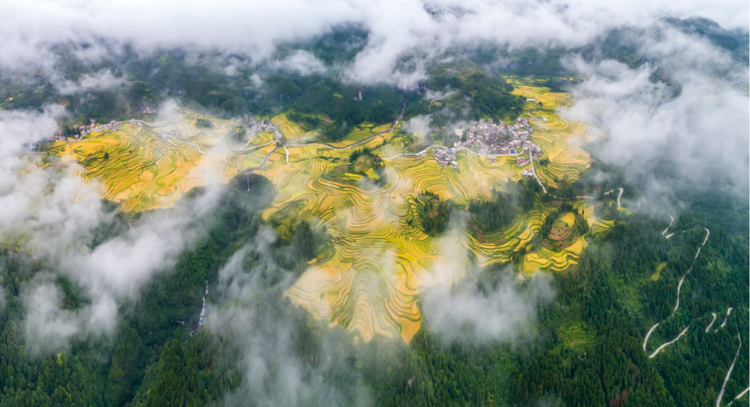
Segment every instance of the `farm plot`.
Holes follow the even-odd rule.
[[[449,200],[461,210],[472,200],[491,198],[493,189],[506,190],[508,181],[522,178],[514,157],[498,157],[497,163],[470,152],[459,152],[456,158],[460,171],[439,166],[430,152],[424,157],[406,156],[384,162],[385,180],[375,185],[371,178],[354,173],[358,166],[347,161],[355,149],[379,147],[394,135],[381,134],[360,145],[351,146],[389,129],[390,125],[361,125],[337,143],[307,142],[307,133],[282,115],[273,118],[287,139],[286,148],[277,148],[271,133],[259,133],[246,143],[233,138],[233,123],[210,117],[213,128],[196,128],[197,113],[182,110],[173,122],[140,127],[125,124],[118,133],[98,135],[91,139],[57,146],[57,155],[82,163],[85,179],[99,178],[104,186],[103,196],[123,203],[123,209],[135,211],[171,206],[187,189],[204,184],[205,174],[211,172],[226,181],[248,169],[258,167],[268,155],[267,165],[255,171],[269,179],[279,193],[262,215],[284,236],[298,220],[307,220],[315,227],[326,228],[331,243],[285,294],[294,304],[306,308],[316,318],[345,328],[359,341],[368,341],[378,336],[400,338],[408,344],[422,324],[417,301],[421,292],[428,287],[459,281],[475,256],[480,266],[509,261],[522,252],[520,267],[527,273],[537,269],[560,272],[576,262],[585,243],[583,237],[569,233],[569,220],[565,214],[550,236],[551,243],[530,249],[530,244],[555,207],[542,205],[541,201],[503,230],[482,235],[458,225],[430,237],[415,223],[408,223],[409,201],[423,191],[428,191],[444,201]],[[534,121],[533,141],[540,145],[551,163],[538,171],[543,182],[553,185],[559,180],[574,181],[591,160],[579,143],[586,137],[584,128],[558,120],[554,109],[569,102],[564,94],[552,94],[528,84],[519,86],[517,92],[531,91],[545,105],[532,113],[549,118],[547,122]],[[574,207],[585,215],[592,229],[605,229],[606,222],[593,219],[593,208],[577,202]],[[387,145],[391,149],[401,153],[403,145]]]

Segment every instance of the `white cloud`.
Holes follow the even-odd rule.
[[[96,189],[96,184],[85,184],[79,177],[68,177],[49,168],[41,168],[38,161],[39,157],[25,154],[26,146],[52,136],[57,129],[56,119],[65,115],[62,106],[52,105],[44,108],[42,112],[28,111],[0,111],[0,205],[3,209],[0,213],[0,230],[6,238],[17,237],[20,230],[29,228],[41,233],[32,236],[32,244],[45,250],[56,251],[58,242],[69,242],[86,234],[102,220],[99,212],[101,205]]]
[[[294,274],[278,266],[272,257],[270,248],[277,238],[275,232],[269,228],[261,228],[254,241],[235,253],[219,273],[218,291],[224,295],[216,301],[224,304],[221,308],[210,307],[205,328],[211,331],[213,338],[220,338],[226,347],[235,347],[239,352],[235,367],[243,374],[241,386],[230,394],[224,395],[227,405],[245,405],[251,397],[257,405],[296,406],[304,403],[335,406],[349,404],[344,401],[341,390],[325,378],[330,371],[341,371],[341,363],[345,361],[348,354],[346,349],[335,348],[322,337],[308,344],[312,348],[321,347],[311,357],[298,349],[300,321],[289,304],[273,304],[274,300],[281,303],[283,294],[293,281]],[[370,401],[369,396],[360,380],[354,378],[346,387],[347,392],[355,388],[357,402]]]
[[[124,77],[117,78],[112,74],[110,70],[103,70],[90,75],[86,74],[76,81],[66,80],[59,78],[53,79],[53,84],[57,89],[59,94],[64,95],[72,95],[87,92],[108,90],[127,83]]]
[[[463,342],[514,341],[535,336],[533,331],[537,307],[554,299],[554,291],[549,283],[549,278],[541,274],[534,277],[522,288],[517,287],[513,272],[508,270],[498,282],[485,284],[485,292],[469,285],[460,284],[452,288],[442,285],[431,288],[424,295],[422,310],[430,331],[450,341]]]
[[[429,127],[432,120],[432,115],[421,115],[413,117],[406,121],[404,123],[401,129],[406,132],[413,135],[417,136],[420,141],[424,141],[424,140],[429,132]]]
[[[350,73],[350,78],[366,82],[381,81],[393,83],[418,80],[424,70],[392,75],[399,59],[406,55],[434,56],[451,47],[489,41],[513,47],[559,45],[569,46],[582,45],[613,27],[627,25],[645,26],[664,16],[687,17],[697,14],[714,19],[726,28],[748,29],[748,3],[740,0],[721,2],[698,0],[677,3],[666,1],[604,2],[591,0],[534,2],[508,1],[499,3],[485,0],[387,1],[330,1],[323,3],[311,3],[299,0],[284,0],[280,2],[240,2],[225,0],[186,4],[173,0],[156,2],[115,0],[92,2],[31,0],[22,2],[4,1],[4,14],[0,18],[0,66],[17,69],[39,66],[49,68],[55,60],[45,48],[51,43],[86,42],[90,46],[76,50],[79,56],[99,60],[123,44],[132,44],[143,53],[161,47],[185,46],[200,49],[218,49],[252,57],[257,63],[271,56],[279,43],[301,39],[326,32],[333,26],[352,23],[365,27],[369,32],[366,47],[356,58]]]
[[[61,303],[62,299],[58,289],[54,284],[47,282],[34,287],[25,294],[25,305],[27,312],[24,322],[24,328],[27,341],[27,347],[32,354],[39,354],[47,351],[59,349],[67,345],[68,341],[78,332],[80,325],[77,315],[73,312],[61,309]]]
[[[0,111],[0,208],[0,236],[46,258],[54,268],[48,273],[69,275],[77,283],[92,302],[81,310],[67,312],[59,308],[59,295],[49,283],[41,282],[28,294],[27,343],[42,350],[58,347],[78,332],[111,334],[116,325],[118,305],[124,300],[136,298],[140,290],[156,273],[167,271],[174,263],[178,255],[192,244],[206,229],[223,188],[210,179],[204,194],[194,199],[190,204],[141,216],[127,232],[91,249],[87,245],[95,228],[112,220],[113,213],[104,212],[96,181],[88,183],[62,167],[42,166],[38,155],[25,153],[27,145],[52,136],[57,129],[56,118],[64,116],[61,106],[47,106],[41,111]],[[167,103],[162,111],[174,105]]]
[[[701,69],[685,63],[686,68],[680,68],[680,60],[692,61],[694,56],[688,48],[683,54],[671,53],[669,58],[674,60],[673,76],[679,78],[681,92],[675,97],[673,88],[662,82],[654,83],[649,79],[654,72],[654,67],[649,64],[633,71],[623,64],[610,61],[592,65],[579,60],[572,61],[569,65],[590,77],[572,90],[576,104],[564,113],[567,118],[593,125],[606,133],[608,138],[601,151],[602,160],[617,165],[632,175],[645,175],[654,170],[659,159],[674,162],[684,179],[698,186],[707,184],[712,177],[717,175],[732,180],[745,191],[748,183],[749,149],[748,96],[731,84],[703,74]]]
[[[271,67],[282,70],[287,70],[296,71],[303,75],[309,75],[313,73],[321,73],[326,71],[326,68],[322,61],[321,61],[308,51],[302,50],[298,50],[280,60],[274,60],[270,65]]]
[[[540,274],[521,284],[515,283],[515,274],[510,266],[505,269],[483,276],[481,271],[471,262],[465,234],[467,214],[453,212],[448,229],[437,242],[442,261],[436,262],[430,274],[436,283],[423,292],[421,309],[427,329],[445,341],[466,344],[484,343],[494,341],[516,341],[532,338],[537,307],[552,300],[555,292],[550,285],[548,277]],[[478,282],[482,283],[483,289],[478,288]]]

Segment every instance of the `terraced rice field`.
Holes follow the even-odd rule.
[[[612,220],[601,219],[596,216],[594,204],[589,200],[576,201],[573,208],[582,213],[587,220],[589,225],[589,233],[592,234],[606,233],[614,227],[616,221]]]
[[[288,140],[292,140],[297,139],[308,134],[307,132],[303,130],[300,126],[293,122],[288,119],[285,114],[280,114],[271,119],[272,122],[279,125],[279,129],[285,136]]]
[[[513,93],[538,100],[542,105],[526,115],[547,120],[529,120],[535,131],[530,137],[531,141],[540,146],[545,156],[551,163],[545,167],[535,166],[537,174],[542,181],[547,185],[558,187],[559,181],[574,182],[589,165],[590,161],[590,154],[581,148],[583,144],[594,140],[598,135],[581,124],[566,122],[559,117],[558,110],[572,106],[572,101],[569,94],[548,92],[548,88],[536,86],[534,80],[515,80],[511,78],[506,78],[514,87]],[[537,102],[527,102],[525,108],[536,108]]]
[[[257,166],[273,146],[248,150],[241,150],[253,147],[234,138],[236,124],[225,120],[211,118],[214,127],[208,129],[195,127],[196,120],[199,116],[193,111],[179,109],[171,121],[142,126],[123,123],[119,132],[108,131],[93,133],[78,141],[59,142],[52,146],[52,153],[61,156],[63,161],[77,161],[85,169],[80,175],[87,180],[98,178],[101,182],[101,195],[105,198],[122,204],[124,211],[140,211],[173,206],[183,193],[197,186],[206,185],[206,176],[215,176],[225,183],[242,169]],[[271,133],[260,133],[252,141],[258,145],[267,143],[274,138]]]
[[[314,261],[286,294],[294,304],[305,307],[315,318],[344,327],[359,341],[368,341],[377,336],[399,338],[408,343],[421,327],[421,317],[417,302],[422,291],[437,284],[449,284],[463,278],[473,252],[480,266],[509,261],[514,252],[527,246],[554,207],[546,207],[538,201],[536,208],[524,214],[505,230],[490,234],[472,233],[459,225],[434,238],[407,223],[410,199],[421,191],[430,191],[460,207],[475,199],[490,198],[492,189],[506,189],[508,179],[519,180],[522,168],[515,165],[515,157],[500,157],[494,164],[475,154],[460,152],[457,157],[460,170],[439,167],[430,152],[426,157],[401,157],[385,162],[387,184],[376,188],[371,181],[351,172],[347,158],[354,149],[342,149],[387,129],[389,125],[364,125],[329,147],[321,144],[305,144],[306,133],[283,115],[273,118],[287,138],[288,164],[285,150],[280,148],[270,155],[266,166],[256,171],[273,183],[279,194],[262,215],[276,224],[280,233],[290,233],[290,227],[301,219],[309,220],[314,227],[326,227],[332,243],[331,248]],[[204,183],[203,174],[214,173],[225,181],[249,168],[257,167],[275,147],[270,133],[257,134],[247,145],[227,138],[234,128],[233,123],[212,118],[214,129],[195,129],[195,113],[183,110],[175,121],[148,128],[125,125],[120,132],[93,136],[91,140],[61,144],[56,152],[67,159],[82,162],[84,179],[99,178],[104,186],[103,196],[122,203],[125,210],[144,210],[173,204],[185,190]],[[586,132],[582,127],[560,121],[552,109],[570,102],[565,95],[549,93],[529,85],[521,85],[517,92],[531,91],[545,106],[533,113],[547,115],[549,122],[533,122],[536,130],[532,139],[541,145],[552,164],[539,172],[542,180],[553,185],[555,179],[575,180],[588,165],[589,155],[579,148]],[[576,263],[585,241],[578,238],[558,253],[544,247],[523,257],[523,273],[541,269],[558,272]],[[358,147],[375,148],[391,138],[393,134],[383,134]],[[175,127],[180,132],[179,143],[171,138],[161,139],[158,133],[170,134]],[[586,217],[593,215],[593,209],[578,201]],[[105,162],[95,159],[107,151],[110,159]],[[588,218],[592,228],[600,221]],[[403,147],[387,145],[399,153]]]
[[[578,257],[583,249],[586,245],[584,238],[575,234],[571,229],[575,222],[576,216],[572,213],[568,212],[558,219],[553,226],[551,232],[546,238],[542,248],[536,252],[528,254],[524,258],[524,271],[532,271],[536,269],[544,269],[552,271],[564,271],[572,264],[577,263]]]

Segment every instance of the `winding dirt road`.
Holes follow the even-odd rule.
[[[270,156],[280,148],[278,144],[274,149],[265,156],[261,164],[258,166],[254,168],[247,170],[250,171],[254,171],[259,169],[263,169],[267,163]]]
[[[260,148],[276,142],[272,141],[261,145],[255,145],[248,147],[251,141],[248,141],[243,147],[239,148],[231,149],[227,149],[215,152],[203,151],[201,147],[197,144],[180,140],[168,134],[164,134],[161,129],[157,130],[159,135],[169,138],[179,143],[184,144],[191,145],[195,147],[201,154],[208,155],[215,155],[222,154],[226,153],[230,151],[249,151]]]
[[[440,145],[432,145],[417,153],[402,153],[391,157],[383,158],[383,160],[389,160],[397,158],[403,156],[419,156],[419,155],[424,153],[425,154],[431,149],[434,147],[439,147],[437,148],[443,147]],[[471,150],[467,150],[465,151],[469,151]]]
[[[750,387],[749,387],[735,397],[733,400],[728,403],[728,406],[731,406],[733,402],[734,401],[740,398],[750,391]]]
[[[681,287],[684,281],[685,277],[689,274],[692,269],[692,267],[686,272],[688,273],[684,274],[678,284],[677,293],[677,297],[675,309],[673,311],[672,316],[674,316],[675,312],[678,310],[680,301],[680,295]]]
[[[648,332],[644,340],[643,347],[645,353],[646,350],[647,342],[650,336],[655,329],[655,328],[659,326],[659,323],[656,323],[655,325],[651,327],[651,328]]]
[[[653,354],[648,357],[650,358],[654,358],[661,350],[677,341],[682,336],[687,332],[690,327],[690,325],[688,325],[675,339],[660,346]]]
[[[740,342],[735,356],[731,365],[730,366],[724,381],[720,392],[716,402],[716,407],[720,407],[720,403],[722,398],[724,394],[726,385],[730,377],[740,351],[742,344],[741,337],[738,332],[738,337]]]
[[[709,330],[716,320],[717,316],[717,314],[716,313],[712,313],[713,318],[711,322],[707,327],[705,330],[706,334],[707,332],[708,334]]]
[[[696,262],[701,250],[701,247],[703,247],[707,241],[711,231],[707,228],[705,228],[707,234],[700,248],[698,248],[693,261],[690,267],[687,271],[683,276],[679,282],[677,290],[677,299],[675,308],[672,314],[673,317],[679,306],[681,285],[683,284],[685,278],[691,271]],[[670,234],[667,239],[673,235],[674,234]],[[731,307],[729,311],[731,313]]]
[[[727,322],[729,315],[730,317],[731,311],[734,309],[731,307],[729,307],[727,311],[727,316],[726,314],[725,319],[723,322],[720,326],[720,328],[724,328]],[[717,330],[718,332],[718,329]]]
[[[378,133],[372,135],[358,142],[356,142],[344,147],[335,147],[331,145],[326,143],[316,142],[296,144],[286,144],[285,147],[292,147],[312,145],[319,145],[324,146],[336,151],[340,151],[345,150],[359,146],[365,144],[375,138],[381,135],[391,133],[394,129],[399,120],[401,120],[405,112],[406,104],[404,104],[401,114],[393,121],[389,129],[385,131]]]
[[[529,161],[530,159],[532,173],[543,190],[546,195],[547,191],[545,187],[537,175],[534,168],[533,158],[533,154],[529,148]]]

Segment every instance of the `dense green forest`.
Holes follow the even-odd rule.
[[[443,338],[428,315],[410,344],[378,337],[369,343],[355,344],[345,329],[314,320],[306,310],[294,307],[283,293],[308,268],[308,262],[329,250],[330,235],[314,220],[298,220],[298,207],[290,204],[267,219],[261,215],[275,195],[271,181],[258,175],[242,176],[226,188],[217,209],[195,243],[180,254],[175,263],[149,280],[135,297],[120,304],[114,334],[80,333],[44,352],[27,340],[28,293],[41,280],[58,288],[64,316],[77,314],[93,301],[71,276],[51,273],[58,265],[41,254],[24,251],[23,241],[1,243],[0,254],[0,406],[363,406],[714,406],[730,365],[738,356],[721,405],[725,405],[750,385],[749,235],[748,199],[729,192],[734,186],[715,181],[702,188],[682,184],[668,161],[656,165],[651,176],[675,188],[665,197],[670,209],[652,206],[639,210],[620,211],[604,193],[623,187],[623,198],[633,202],[644,196],[650,178],[628,178],[621,170],[596,159],[577,181],[560,180],[545,195],[534,178],[509,183],[506,191],[493,190],[489,199],[473,201],[461,208],[429,191],[416,192],[409,200],[408,221],[431,236],[447,232],[452,220],[466,220],[468,234],[493,233],[508,227],[519,215],[542,206],[555,206],[531,241],[535,247],[552,244],[547,237],[561,216],[573,212],[575,236],[588,234],[588,222],[570,205],[579,195],[596,198],[595,216],[615,222],[609,231],[590,236],[577,264],[564,272],[548,273],[556,298],[534,309],[533,336],[527,340],[456,343]],[[390,123],[405,109],[404,119],[431,113],[435,127],[455,120],[519,115],[523,101],[501,75],[514,74],[533,75],[556,92],[576,83],[560,59],[574,51],[589,60],[611,58],[635,68],[651,62],[637,55],[639,29],[626,27],[605,33],[592,44],[577,49],[509,49],[486,45],[448,52],[442,62],[427,65],[423,89],[446,94],[441,110],[431,108],[423,94],[389,85],[355,85],[344,79],[336,68],[352,62],[369,37],[363,26],[340,26],[307,42],[282,44],[275,55],[280,60],[299,51],[311,52],[331,70],[306,75],[232,57],[232,76],[227,58],[209,53],[189,54],[183,50],[159,50],[145,56],[129,49],[94,64],[82,65],[68,45],[54,48],[64,80],[77,81],[83,75],[107,70],[124,81],[111,89],[61,95],[51,79],[37,73],[31,78],[0,77],[2,109],[40,109],[51,101],[64,105],[70,115],[61,129],[73,135],[72,123],[152,116],[141,112],[173,97],[222,117],[250,112],[266,117],[282,113],[308,131],[318,130],[322,139],[339,140],[361,122]],[[723,30],[709,20],[667,18],[659,23],[703,37],[747,62],[747,37]],[[519,250],[509,263],[476,268],[478,275],[458,283],[481,295],[491,295],[495,286],[510,280],[517,291],[532,283],[515,279],[514,266],[526,252]],[[122,213],[112,202],[103,202],[110,216],[83,244],[93,248],[126,234],[141,215]],[[353,150],[346,171],[365,175],[372,169],[375,188],[388,182],[382,159],[370,149]],[[214,318],[197,329],[206,284],[211,288],[206,300]],[[196,187],[178,205],[192,205],[206,191]],[[679,89],[666,72],[657,71],[651,79]],[[661,345],[676,338],[687,328],[683,337],[651,357]],[[664,236],[673,214],[672,238]],[[748,394],[732,405],[748,405]],[[207,128],[212,122],[202,118],[196,124]],[[596,157],[597,144],[587,146]],[[646,344],[643,339],[658,322]],[[712,312],[718,316],[710,331]]]
[[[369,179],[375,183],[375,185],[382,187],[388,182],[384,164],[381,157],[376,154],[369,148],[364,148],[353,151],[350,155],[349,160],[350,164],[347,172],[358,174]],[[367,175],[371,172],[375,173],[369,175]]]
[[[468,211],[472,217],[472,222],[477,228],[483,232],[492,232],[503,229],[511,223],[516,217],[519,211],[516,203],[519,197],[512,183],[509,183],[512,192],[508,193],[493,189],[491,199],[489,200],[479,200],[473,201],[469,204]]]
[[[421,193],[409,198],[410,213],[406,221],[410,224],[417,225],[427,234],[433,236],[443,233],[448,226],[453,206],[451,202],[443,200],[436,194],[430,191],[422,191]]]
[[[67,135],[74,134],[69,125],[95,120],[105,122],[113,119],[150,118],[161,103],[170,98],[177,98],[220,117],[226,117],[251,112],[255,115],[270,116],[286,112],[288,118],[298,123],[308,131],[318,130],[323,139],[340,140],[352,129],[363,122],[379,124],[393,122],[411,101],[411,107],[405,111],[405,118],[430,112],[423,100],[424,93],[401,89],[391,84],[353,84],[334,67],[324,72],[302,74],[298,71],[279,68],[277,64],[253,64],[238,55],[226,58],[209,53],[189,53],[181,49],[162,50],[144,56],[126,48],[124,52],[113,52],[110,59],[84,64],[76,59],[73,45],[61,45],[53,49],[57,58],[55,68],[63,74],[63,78],[49,78],[39,73],[31,77],[0,78],[0,97],[3,109],[38,109],[49,103],[63,104],[70,114],[64,128]],[[512,87],[499,76],[486,70],[456,53],[453,62],[433,66],[429,71],[428,87],[437,91],[460,91],[460,102],[449,105],[468,118],[518,116],[524,99],[510,94]],[[275,57],[281,59],[301,50],[314,54],[329,65],[350,61],[367,39],[360,27],[339,27],[307,44],[281,44]],[[58,93],[61,80],[77,85],[85,75],[99,75],[108,71],[119,84],[103,89],[82,89],[77,92]]]
[[[366,393],[375,405],[500,405],[523,406],[546,402],[575,406],[625,405],[642,406],[703,406],[714,403],[740,341],[748,344],[748,233],[731,234],[698,212],[685,211],[676,219],[673,230],[686,231],[667,241],[661,233],[668,222],[642,214],[620,215],[611,233],[590,239],[579,263],[571,271],[554,275],[555,301],[537,309],[537,336],[522,346],[501,342],[470,345],[447,343],[431,332],[429,318],[410,345],[379,340],[355,346],[344,330],[311,322],[304,310],[294,308],[282,295],[290,276],[298,275],[323,243],[306,222],[294,224],[287,238],[273,240],[267,247],[243,254],[242,271],[233,281],[245,275],[254,278],[255,289],[239,299],[228,296],[229,281],[218,273],[241,248],[257,240],[269,228],[259,213],[274,194],[269,181],[254,175],[250,190],[230,188],[225,194],[216,221],[194,247],[183,254],[170,273],[162,274],[146,286],[139,300],[121,307],[116,336],[77,337],[51,354],[37,355],[23,345],[23,294],[29,282],[50,265],[26,253],[5,248],[1,253],[0,272],[7,299],[0,323],[0,405],[160,405],[265,405],[286,400],[277,387],[285,379],[269,372],[261,385],[248,378],[243,355],[247,350],[240,334],[203,329],[191,336],[190,331],[196,324],[206,280],[212,288],[209,302],[227,312],[237,307],[253,311],[257,330],[273,332],[281,326],[290,335],[276,358],[266,359],[274,371],[293,362],[299,374],[318,390],[308,393],[297,405],[354,405]],[[420,213],[430,219],[430,233],[442,232],[449,215],[449,204],[426,192],[420,195]],[[491,201],[473,204],[472,215],[485,219],[496,205],[501,213],[517,211],[525,190],[522,184],[512,198],[497,191]],[[725,394],[726,402],[748,386],[748,352],[740,352]],[[73,282],[61,276],[55,282],[63,294],[65,307],[75,311],[87,302]],[[127,230],[128,217],[121,214],[97,231],[93,246]],[[682,287],[681,308],[673,315],[677,284],[703,241],[707,226],[712,232]],[[482,291],[487,281],[498,281],[508,271],[500,265],[482,270],[483,277],[469,282]],[[728,307],[735,308],[724,327],[715,332],[704,333],[712,312],[724,316]],[[689,324],[687,335],[651,359],[647,357],[661,344],[673,339]],[[651,335],[646,352],[641,348],[646,331],[658,321],[661,326]],[[651,279],[660,262],[667,262],[658,280]],[[508,221],[501,217],[494,221],[490,228],[501,227]],[[562,202],[556,213],[573,211]],[[202,194],[197,189],[188,200]]]

